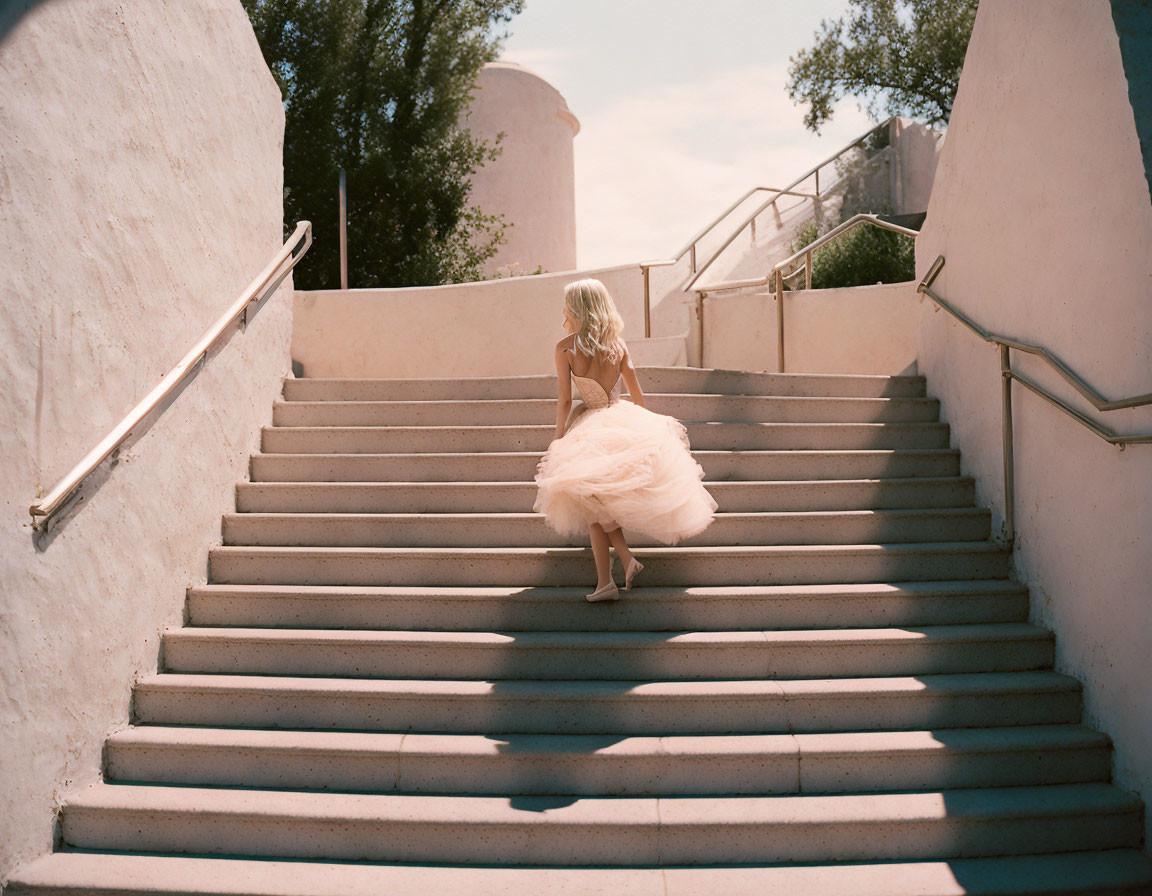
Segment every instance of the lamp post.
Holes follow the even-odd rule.
[[[341,169],[339,173],[339,238],[340,260],[340,281],[342,290],[348,290],[347,239],[347,199],[346,176],[345,170]]]

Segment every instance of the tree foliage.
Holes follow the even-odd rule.
[[[812,287],[818,289],[904,282],[915,278],[914,238],[862,223],[813,252]],[[815,223],[805,226],[798,234],[792,246],[792,252],[799,251],[816,239],[819,233]]]
[[[285,107],[285,217],[288,224],[304,218],[314,221],[314,245],[294,276],[300,288],[330,288],[339,285],[338,172],[347,171],[349,285],[378,287],[424,285],[475,279],[503,238],[503,220],[468,206],[469,175],[496,156],[499,147],[473,138],[462,122],[479,69],[496,57],[503,37],[497,30],[523,9],[523,0],[243,0],[265,57],[281,89]]]
[[[977,8],[977,0],[851,0],[846,16],[832,21],[822,20],[813,45],[790,57],[788,92],[793,101],[809,105],[803,124],[815,132],[832,117],[835,104],[845,96],[854,96],[874,120],[891,115],[906,115],[934,124],[949,121]]]

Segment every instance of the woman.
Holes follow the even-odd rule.
[[[620,595],[612,576],[609,546],[614,547],[625,567],[625,591],[644,566],[633,557],[621,528],[643,532],[669,545],[701,532],[711,523],[717,504],[701,483],[704,471],[691,457],[686,429],[677,419],[644,409],[644,397],[625,343],[620,337],[624,323],[602,282],[586,278],[565,287],[564,327],[570,334],[556,345],[558,396],[555,437],[539,464],[535,478],[539,490],[533,509],[544,514],[548,525],[561,534],[589,532],[597,573],[597,587],[587,601],[616,600]],[[574,380],[584,403],[573,409],[572,384]],[[620,380],[626,384],[631,401],[620,399]]]

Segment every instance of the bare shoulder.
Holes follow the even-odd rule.
[[[564,372],[571,369],[571,355],[568,353],[573,350],[575,336],[569,336],[562,339],[556,344],[555,353],[555,362],[558,374],[563,375]]]

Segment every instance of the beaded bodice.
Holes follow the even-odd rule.
[[[583,400],[589,408],[599,408],[608,406],[620,398],[621,392],[621,378],[618,376],[615,384],[610,391],[605,391],[604,387],[597,381],[589,377],[582,377],[573,373],[572,377]]]

